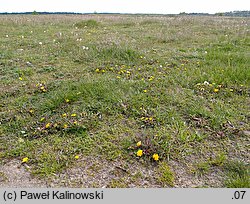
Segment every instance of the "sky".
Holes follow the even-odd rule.
[[[250,10],[250,0],[0,0],[0,12],[27,12],[34,11],[61,12],[67,12],[90,13],[96,12],[99,13],[103,12],[114,13],[138,13],[173,14],[177,14],[181,12],[185,12],[189,13],[193,12],[214,13],[230,11],[241,10]]]

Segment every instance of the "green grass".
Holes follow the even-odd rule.
[[[249,168],[249,164],[247,164],[247,165],[242,162],[236,161],[231,161],[227,163],[224,168],[226,169],[227,173],[227,178],[225,182],[225,186],[228,188],[249,188],[250,186],[250,182],[249,175],[250,177]]]
[[[26,157],[33,173],[39,176],[51,176],[64,170],[73,167],[76,162],[75,156],[86,157],[97,157],[109,162],[122,161],[127,162],[134,161],[139,166],[150,166],[153,170],[150,182],[156,181],[161,186],[174,186],[174,173],[168,161],[195,166],[195,171],[200,172],[200,177],[211,173],[211,169],[223,169],[223,178],[227,187],[240,186],[245,177],[230,168],[223,168],[229,156],[236,160],[247,160],[247,155],[238,153],[247,151],[250,137],[243,132],[250,130],[249,114],[250,78],[249,62],[250,40],[245,18],[203,17],[194,17],[180,16],[175,19],[168,17],[145,16],[141,18],[131,15],[118,16],[117,17],[107,15],[100,21],[98,15],[80,17],[76,16],[26,16],[0,16],[0,24],[2,28],[0,32],[0,101],[0,157],[2,161],[7,162],[12,159],[17,159],[21,162],[22,158]],[[123,181],[126,177],[110,183],[110,187],[123,187]],[[139,157],[135,155],[139,148],[143,150],[143,155]],[[155,153],[159,154],[159,161],[155,161],[151,156]],[[135,146],[139,141],[143,142],[140,147]],[[158,172],[159,176],[152,176]]]

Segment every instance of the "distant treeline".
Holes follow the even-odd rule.
[[[205,13],[190,13],[182,12],[178,14],[163,14],[164,15],[174,16],[181,15],[201,16],[225,16],[244,17],[250,17],[250,11],[232,11],[228,12],[222,12],[213,14]],[[84,13],[66,12],[40,12],[34,11],[32,12],[10,12],[12,13],[6,12],[0,12],[0,15],[15,15],[19,14],[26,15],[47,15],[56,14],[71,15],[75,15],[94,14],[128,14],[129,16],[129,13],[96,13],[98,12],[90,13]],[[140,15],[152,15],[150,14],[137,14]],[[156,14],[151,14],[154,15],[158,15]],[[163,15],[162,14],[158,14],[161,15]]]

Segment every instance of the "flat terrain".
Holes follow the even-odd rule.
[[[250,187],[249,175],[250,119],[250,18],[215,17],[123,15],[4,15],[0,16],[0,187],[105,187],[112,188],[135,187]]]

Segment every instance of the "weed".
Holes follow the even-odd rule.
[[[225,164],[224,169],[226,170],[227,174],[227,178],[225,181],[225,186],[228,188],[248,188],[250,187],[249,170],[249,165],[247,165],[241,162],[237,161],[230,161]]]
[[[80,29],[85,28],[87,27],[92,28],[96,27],[100,25],[100,23],[95,20],[91,19],[89,20],[81,21],[74,24],[75,27],[80,28]]]
[[[174,174],[166,162],[160,162],[157,171],[157,178],[158,182],[159,182],[164,186],[173,186],[174,184]]]

